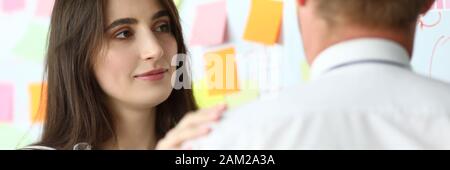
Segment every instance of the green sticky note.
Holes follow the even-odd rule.
[[[41,61],[45,58],[47,39],[48,30],[48,26],[40,25],[42,24],[31,23],[22,39],[13,50],[15,54],[26,59],[33,60]]]
[[[179,7],[181,3],[181,0],[173,0],[176,6]]]
[[[302,77],[304,81],[308,81],[310,78],[310,67],[306,60],[304,61],[302,61],[301,64],[301,71]]]
[[[0,124],[0,150],[13,150],[17,149],[22,148],[33,143],[33,140],[30,135],[16,128],[9,124]]]

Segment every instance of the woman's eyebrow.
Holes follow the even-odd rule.
[[[168,11],[166,10],[162,10],[160,11],[159,11],[153,15],[152,20],[155,20],[162,17],[170,16]]]
[[[116,20],[108,26],[105,30],[106,31],[107,31],[113,28],[121,25],[132,24],[137,24],[138,22],[138,20],[133,18],[124,18]]]
[[[115,20],[115,21],[111,23],[108,27],[106,27],[105,31],[107,31],[113,28],[121,25],[132,24],[137,24],[138,22],[138,20],[134,18],[123,18],[121,19]],[[170,16],[168,11],[166,10],[163,10],[159,11],[153,15],[152,20],[154,20],[158,19],[162,17]]]

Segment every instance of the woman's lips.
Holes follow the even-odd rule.
[[[155,81],[162,80],[167,72],[168,72],[168,69],[154,69],[154,70],[141,74],[135,76],[135,79],[150,81]]]

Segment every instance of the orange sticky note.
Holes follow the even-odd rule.
[[[222,44],[225,40],[226,34],[227,21],[226,4],[226,0],[221,0],[216,2],[200,5],[197,10],[197,15],[194,24],[190,45],[194,45],[207,45],[205,46]]]
[[[36,12],[36,16],[43,17],[49,17],[51,14],[53,9],[54,1],[56,0],[38,0],[37,8]]]
[[[283,11],[283,2],[280,0],[252,0],[252,4],[251,11],[249,16],[247,26],[244,35],[244,39],[250,41],[262,43],[268,45],[272,45],[276,43],[279,37],[281,26],[282,17]]]
[[[13,113],[13,86],[8,84],[0,84],[0,122],[10,122],[12,121]]]
[[[45,117],[45,113],[47,105],[47,95],[46,97],[47,91],[47,86],[45,83],[44,85],[40,83],[34,83],[29,86],[30,101],[31,107],[31,114],[30,118],[33,123],[43,122]]]
[[[209,95],[214,96],[221,95],[225,95],[237,92],[239,92],[239,86],[236,60],[235,55],[235,48],[227,48],[221,50],[208,53],[205,55],[206,71],[206,80],[208,88]]]

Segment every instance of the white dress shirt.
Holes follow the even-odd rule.
[[[227,112],[221,122],[214,126],[210,135],[190,142],[194,149],[223,149],[227,150],[244,149],[377,149],[450,149],[450,88],[448,84],[415,74],[411,69],[409,55],[403,47],[392,41],[381,39],[357,39],[334,45],[320,54],[312,67],[312,81],[295,89],[290,89],[280,94],[279,98],[255,102],[234,110]]]

